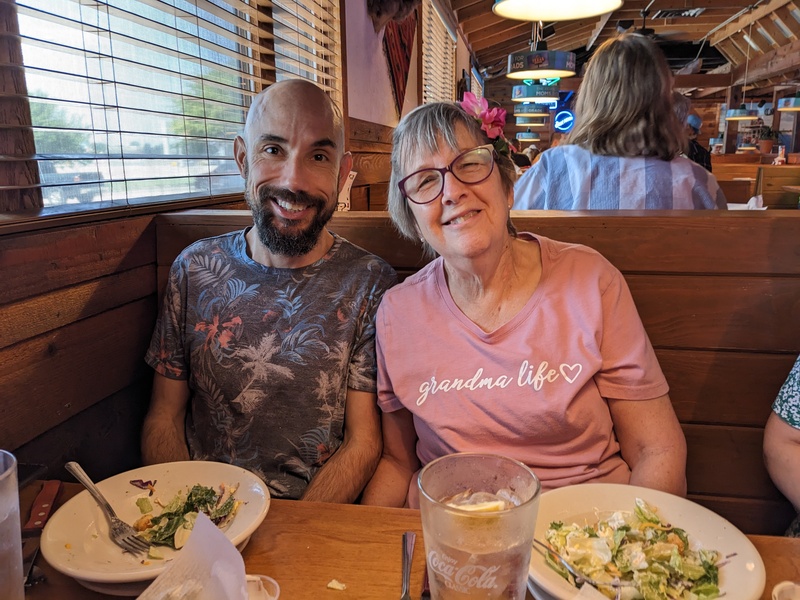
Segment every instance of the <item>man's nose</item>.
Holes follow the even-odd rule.
[[[310,177],[304,160],[298,156],[289,156],[283,163],[281,167],[280,178],[280,186],[291,191],[305,191],[307,185]]]

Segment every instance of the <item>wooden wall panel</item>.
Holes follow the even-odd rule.
[[[717,514],[722,515],[735,526],[746,533],[756,533],[764,535],[783,535],[789,522],[795,517],[795,513],[790,504],[783,500],[779,501],[761,500],[742,498],[733,499],[710,495],[689,494],[687,498],[704,506]]]
[[[142,360],[151,335],[156,315],[155,294],[147,298],[130,303],[0,350],[0,396],[4,400],[0,406],[0,446],[14,449],[145,376],[148,368]]]
[[[354,165],[352,169],[358,173],[353,183],[353,188],[351,192],[351,210],[377,210],[381,211],[386,209],[386,187],[390,179],[391,167],[390,163],[391,147],[391,139],[393,128],[357,119],[351,118],[349,122],[350,138],[348,142],[348,149],[353,155]]]

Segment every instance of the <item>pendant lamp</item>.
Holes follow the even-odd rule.
[[[534,142],[541,141],[541,134],[532,132],[528,130],[524,132],[518,132],[516,135],[516,139],[521,142]]]
[[[528,102],[522,102],[514,106],[513,113],[515,117],[547,117],[550,113],[549,107],[545,105]]]
[[[517,102],[555,102],[559,100],[559,90],[558,86],[531,85],[517,85],[512,87],[512,101]]]
[[[545,127],[547,124],[547,119],[540,117],[516,117],[516,126],[521,127]]]
[[[758,111],[754,109],[748,109],[745,101],[746,95],[747,78],[749,63],[750,46],[748,43],[747,48],[745,67],[744,80],[742,88],[742,104],[737,108],[727,110],[725,118],[726,121],[739,121],[752,120],[758,118]],[[752,27],[752,23],[751,21],[748,37],[751,40]]]
[[[546,43],[542,39],[543,23],[540,21],[533,24],[529,51],[520,51],[509,54],[506,76],[512,79],[524,80],[529,79],[546,79],[570,77],[576,75],[576,56],[573,52],[559,51],[548,51]]]
[[[777,111],[800,111],[800,91],[794,97],[790,97],[784,98],[778,100]]]
[[[579,19],[601,15],[618,9],[623,5],[623,0],[496,0],[492,8],[493,12],[500,17],[516,20],[535,21],[561,21]]]

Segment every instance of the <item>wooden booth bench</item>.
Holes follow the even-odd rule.
[[[726,517],[745,532],[780,534],[794,515],[793,510],[771,482],[762,461],[763,430],[772,402],[800,350],[800,213],[760,211],[687,211],[627,213],[566,213],[554,211],[515,211],[512,216],[519,230],[533,231],[556,239],[585,244],[598,250],[623,272],[670,385],[670,395],[687,439],[689,453],[687,470],[689,498]],[[181,249],[196,239],[244,227],[251,222],[250,213],[237,211],[189,211],[156,216],[157,257],[159,289],[163,288],[169,266]],[[404,278],[426,264],[418,245],[400,238],[383,212],[336,213],[330,228],[353,242],[385,258]]]

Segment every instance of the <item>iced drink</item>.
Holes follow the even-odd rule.
[[[481,599],[490,600],[521,600],[525,599],[528,568],[539,500],[540,484],[533,472],[521,463],[501,456],[474,454],[453,454],[433,461],[422,470],[419,477],[420,501],[426,557],[433,600]]]
[[[0,596],[5,600],[24,600],[24,590],[22,570],[21,533],[19,509],[19,495],[16,468],[16,461],[13,455],[0,449]]]

